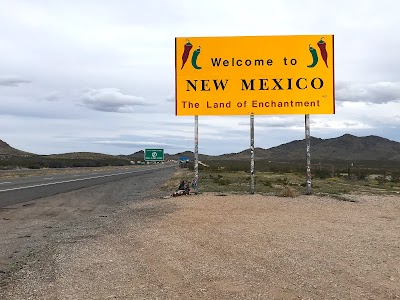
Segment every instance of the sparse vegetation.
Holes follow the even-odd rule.
[[[281,191],[279,195],[282,197],[292,197],[292,198],[296,196],[296,194],[294,190],[289,186],[285,186]]]
[[[189,181],[190,182],[194,177],[193,172],[186,168],[177,168],[177,170],[173,176],[161,186],[161,189],[169,192],[170,193],[174,192],[177,188],[181,180]]]
[[[391,175],[391,182],[396,183],[400,183],[400,172],[392,172]]]
[[[311,165],[312,181],[312,192],[339,195],[354,192],[383,193],[400,193],[400,160],[385,160],[381,161],[371,160],[325,160],[320,156],[317,163]],[[258,151],[265,154],[259,155],[255,163],[255,192],[276,195],[305,194],[305,159],[296,160],[295,156],[291,155],[301,145],[296,142],[283,145],[280,149],[274,148],[274,155],[267,151],[260,149]],[[14,149],[2,141],[0,147],[0,169],[6,170],[23,168],[32,169],[52,169],[84,167],[101,167],[126,166],[131,164],[131,160],[143,159],[143,150],[131,155],[116,156],[97,153],[83,152],[52,155],[38,155]],[[240,153],[225,155],[218,157],[200,156],[203,164],[199,164],[199,191],[248,193],[250,189],[250,152],[246,150]],[[193,180],[193,161],[189,161],[188,168],[179,168],[178,174],[169,181],[163,188],[170,190],[174,190],[182,179],[189,181]],[[175,155],[175,159],[181,156],[192,156],[191,151]],[[282,161],[284,153],[288,161]],[[269,159],[259,159],[262,156]],[[343,136],[347,139],[353,137]]]
[[[316,178],[323,179],[330,178],[331,176],[331,172],[329,170],[325,169],[318,169],[314,171],[314,177]]]
[[[354,192],[361,192],[381,194],[382,193],[400,193],[400,183],[399,181],[400,173],[398,169],[388,168],[386,172],[382,166],[375,168],[373,163],[372,167],[364,168],[354,168],[350,179],[345,172],[345,164],[342,165],[338,164],[335,168],[334,178],[332,175],[332,168],[324,168],[319,165],[312,169],[312,194],[326,194],[333,195],[338,198],[341,198],[343,194],[348,194]],[[271,167],[271,163],[264,161],[256,161],[255,186],[255,193],[278,195],[292,197],[295,195],[305,194],[306,190],[305,177],[305,164],[297,162],[291,163],[289,162],[280,164],[276,163]],[[224,193],[228,192],[239,193],[248,193],[250,189],[250,165],[249,161],[214,161],[210,160],[206,162],[209,167],[205,168],[199,166],[199,192],[215,192]],[[193,171],[186,176],[193,178]],[[193,170],[193,165],[191,165],[189,170]]]
[[[122,166],[131,165],[129,160],[117,157],[109,156],[106,158],[97,158],[92,157],[84,158],[62,158],[62,156],[58,157],[38,156],[23,157],[17,156],[10,156],[8,157],[3,157],[0,161],[0,169],[7,170],[5,169],[22,168],[36,169],[45,168],[60,168],[83,167],[92,167],[115,166]]]

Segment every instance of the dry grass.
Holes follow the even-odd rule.
[[[312,194],[318,194],[339,195],[354,193],[377,194],[391,194],[396,195],[400,194],[400,183],[386,182],[385,184],[381,184],[375,180],[365,180],[361,181],[353,180],[348,180],[344,178],[332,178],[322,179],[312,178]],[[306,193],[306,184],[305,186],[306,176],[301,174],[287,173],[280,174],[269,172],[257,172],[255,176],[255,192],[259,194],[283,196],[286,197],[295,197]],[[250,192],[250,174],[243,171],[232,172],[220,170],[218,172],[204,171],[199,171],[199,192],[209,192],[224,193],[228,192],[241,194]],[[193,178],[193,172],[186,171],[189,178]]]
[[[289,186],[285,186],[281,191],[279,194],[279,196],[284,197],[289,197],[293,198],[296,197],[296,194],[294,190]]]
[[[171,191],[169,192],[175,191],[179,184],[181,180],[183,180],[191,182],[194,177],[194,176],[193,172],[186,168],[177,168],[175,174],[162,185],[161,188],[162,190]]]

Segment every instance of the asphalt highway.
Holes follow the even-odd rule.
[[[102,171],[103,172],[94,171],[89,173],[71,174],[63,174],[47,176],[35,176],[22,178],[8,179],[0,179],[0,207],[3,207],[30,201],[34,199],[45,197],[91,186],[103,184],[107,182],[114,181],[133,176],[140,176],[141,174],[156,173],[161,169],[175,167],[171,165],[152,165],[150,166],[146,166],[138,167],[126,170]]]

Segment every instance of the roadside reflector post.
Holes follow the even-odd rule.
[[[250,115],[250,149],[251,155],[250,174],[251,174],[250,178],[250,193],[253,194],[254,194],[254,115],[252,115],[254,114]]]
[[[196,114],[195,119],[195,134],[194,132],[195,137],[194,161],[194,181],[192,185],[192,186],[194,189],[195,194],[198,194],[198,117]]]
[[[305,130],[306,150],[306,174],[307,172],[306,179],[306,185],[307,191],[306,189],[306,194],[309,195],[311,194],[311,164],[310,155],[311,157],[310,150],[310,119],[309,114],[305,114]]]

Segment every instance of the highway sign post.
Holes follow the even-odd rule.
[[[306,132],[310,133],[309,120],[309,114],[335,114],[334,45],[334,36],[329,34],[321,35],[261,36],[201,37],[185,37],[175,38],[175,115],[180,116],[195,116],[195,131],[197,132],[198,116],[205,115],[250,115],[252,119],[256,115],[268,115],[301,114],[306,116]],[[306,134],[307,161],[307,193],[311,193],[310,144]],[[195,178],[197,179],[196,159],[199,136],[195,135]],[[250,170],[254,170],[253,162]]]
[[[183,156],[182,155],[179,159],[179,163],[180,167],[184,168],[188,168],[189,166],[189,164],[188,164],[190,160],[189,157]]]
[[[164,149],[145,149],[144,154],[144,160],[147,161],[164,161]]]
[[[194,138],[195,142],[194,149],[194,183],[193,181],[194,190],[195,194],[198,194],[198,117],[196,114],[195,119],[195,127]]]

